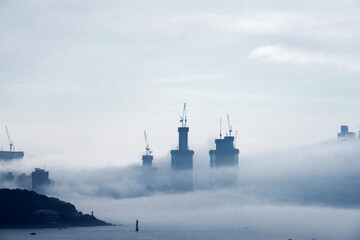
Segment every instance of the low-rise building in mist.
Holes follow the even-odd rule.
[[[18,176],[17,181],[17,185],[19,188],[26,189],[31,189],[31,182],[32,184],[31,176],[26,174],[27,173],[22,173],[22,174]]]
[[[0,176],[0,178],[2,182],[13,183],[15,178],[15,177],[13,173],[14,172],[2,172]]]
[[[347,125],[342,125],[341,128],[341,132],[337,134],[337,138],[343,139],[354,138],[355,138],[355,132],[349,132],[349,129]]]
[[[32,186],[32,190],[38,192],[44,192],[45,188],[51,184],[51,180],[49,178],[49,172],[44,169],[39,168],[35,168],[35,171],[31,173]]]

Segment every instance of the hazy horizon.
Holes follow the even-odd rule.
[[[17,150],[26,152],[24,159],[10,162],[0,162],[0,172],[30,173],[35,167],[46,168],[55,182],[47,194],[73,203],[83,212],[94,210],[97,216],[116,223],[132,224],[135,218],[140,218],[142,224],[161,226],[170,225],[226,229],[252,228],[262,231],[282,234],[291,230],[295,235],[323,239],[358,239],[360,196],[360,151],[358,134],[360,130],[360,93],[360,3],[352,0],[287,1],[281,0],[236,1],[232,0],[216,1],[126,1],[75,1],[44,0],[22,1],[0,0],[0,147],[7,150],[9,145],[5,129],[6,125]],[[229,114],[233,132],[237,131],[236,147],[240,149],[237,186],[209,188],[209,177],[212,173],[209,164],[209,150],[215,148],[214,139],[219,137],[219,118],[222,117],[222,134],[228,131],[227,114]],[[174,193],[168,190],[170,171],[170,150],[177,148],[179,122],[184,102],[187,103],[187,124],[189,128],[189,146],[194,152],[194,192]],[[153,163],[157,170],[157,190],[149,190],[139,176],[141,157],[145,152],[144,132],[146,130],[154,157]],[[348,125],[350,131],[356,133],[356,140],[339,142],[336,138],[341,125]],[[227,170],[218,169],[221,184],[226,185]],[[0,187],[16,187],[12,184],[1,182]]]

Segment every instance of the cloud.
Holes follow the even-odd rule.
[[[149,21],[138,21],[129,26],[125,26],[124,30],[128,28],[139,33],[143,31],[144,33],[150,31],[174,34],[188,33],[193,31],[202,32],[211,31],[227,33],[254,35],[259,36],[274,35],[285,36],[296,36],[302,38],[330,38],[339,40],[353,37],[352,28],[357,26],[356,18],[349,17],[329,16],[322,14],[306,14],[294,11],[267,11],[247,11],[239,14],[209,13],[204,12],[175,14],[170,15],[164,14],[146,19]]]
[[[299,64],[322,64],[335,66],[341,68],[345,68],[354,71],[360,71],[360,58],[355,56],[347,55],[339,55],[308,51],[294,49],[290,48],[286,48],[275,45],[268,45],[266,46],[258,47],[251,52],[250,57],[255,58],[260,58],[266,61],[271,61],[284,63],[289,62]]]
[[[195,190],[208,191],[216,191],[224,187],[233,189],[231,191],[241,194],[241,199],[251,199],[260,202],[302,205],[319,205],[339,207],[360,207],[360,197],[358,189],[360,189],[360,178],[358,174],[360,167],[358,160],[360,155],[359,140],[345,142],[331,141],[316,145],[254,155],[240,155],[238,172],[231,169],[210,169],[208,157],[195,155],[193,177]],[[139,166],[132,165],[125,167],[116,166],[108,167],[85,167],[74,164],[54,165],[46,167],[55,183],[50,192],[55,195],[61,197],[65,196],[104,197],[119,199],[140,197],[149,195],[169,193],[173,192],[170,187],[171,181],[170,163],[168,158],[161,158],[154,162],[156,169],[148,171]],[[20,160],[11,164],[0,164],[0,171],[5,172],[13,171],[16,175],[22,171],[29,172]],[[40,162],[35,158],[28,158],[26,165],[37,164]],[[232,185],[233,181],[238,173],[238,185]],[[228,198],[237,198],[237,194]],[[74,161],[84,162],[79,159]]]

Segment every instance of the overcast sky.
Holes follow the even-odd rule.
[[[316,143],[335,138],[341,124],[348,124],[353,132],[360,130],[359,94],[360,58],[360,3],[355,1],[241,1],[23,1],[0,0],[0,118],[0,145],[7,149],[8,145],[4,126],[8,126],[11,135],[18,150],[24,150],[27,157],[43,157],[44,161],[66,161],[81,156],[82,161],[94,166],[103,165],[124,165],[140,163],[144,148],[143,130],[147,130],[155,158],[166,158],[171,148],[177,147],[177,131],[183,103],[187,102],[190,147],[195,150],[195,156],[206,156],[219,132],[219,117],[224,117],[223,129],[227,129],[225,122],[226,114],[230,113],[232,128],[238,131],[237,146],[244,155]]]
[[[305,0],[189,1],[154,0],[150,1],[83,1],[58,0],[28,1],[0,0],[0,147],[8,148],[6,125],[17,149],[26,152],[23,160],[0,164],[0,170],[30,173],[34,167],[46,167],[55,183],[52,194],[75,204],[80,211],[88,212],[94,210],[97,216],[113,223],[133,223],[139,217],[141,224],[197,226],[244,228],[280,233],[288,238],[327,239],[358,239],[360,150],[358,141],[340,143],[334,140],[341,124],[347,124],[354,133],[360,131],[360,1]],[[150,196],[142,183],[135,179],[138,169],[132,166],[141,163],[141,155],[145,153],[144,130],[148,133],[150,144],[154,152],[154,164],[158,169],[157,177],[165,184],[170,162],[170,150],[177,147],[177,129],[184,102],[187,103],[190,148],[194,150],[194,192],[183,194],[166,194],[157,192]],[[236,146],[240,149],[239,164],[239,187],[209,191],[205,188],[209,178],[209,149],[215,147],[214,140],[219,135],[219,118],[223,117],[223,131],[227,131],[226,114],[230,114],[232,129],[238,131]],[[291,231],[299,235],[286,235]]]

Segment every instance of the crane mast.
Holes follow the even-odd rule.
[[[6,128],[5,126],[7,134],[10,147],[10,151],[13,151],[13,141],[11,141],[8,130],[7,126]]]
[[[235,134],[234,143],[234,147],[236,147],[237,135],[238,131],[236,129]]]
[[[229,114],[227,114],[228,123],[229,129],[229,136],[231,136],[232,132],[232,128],[230,122]]]
[[[187,120],[186,113],[186,103],[184,103],[183,112],[183,114],[180,118],[181,125],[182,127],[186,127]]]
[[[144,132],[145,139],[145,143],[146,149],[145,147],[146,151],[146,155],[150,155],[152,152],[149,146],[147,135],[145,130]]]
[[[219,133],[220,136],[220,140],[222,137],[222,119],[220,116],[220,135]]]

